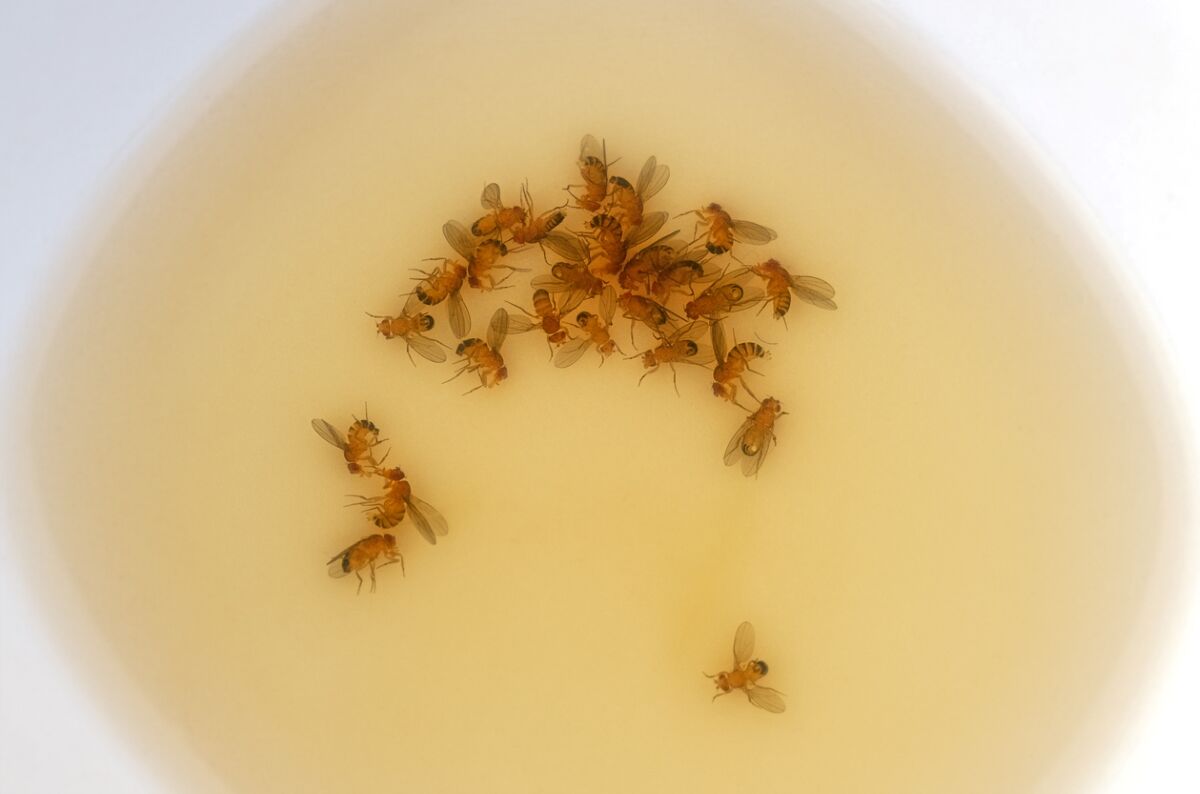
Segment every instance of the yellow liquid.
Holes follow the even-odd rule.
[[[1114,737],[1143,665],[1156,559],[1171,542],[1169,473],[1139,340],[1076,232],[1056,227],[978,140],[866,43],[818,10],[517,2],[486,8],[333,8],[271,55],[172,150],[92,254],[36,380],[33,472],[45,507],[40,577],[73,586],[48,599],[113,713],[172,786],[256,791],[1003,792],[1070,789]],[[754,326],[777,346],[753,387],[784,402],[778,446],[756,480],[722,464],[721,452],[743,415],[710,395],[708,373],[683,367],[678,398],[665,370],[638,387],[639,362],[588,358],[566,372],[552,367],[538,333],[507,341],[508,383],[461,397],[474,382],[419,360],[415,368],[362,314],[396,312],[421,257],[446,255],[441,222],[476,218],[482,184],[497,180],[509,199],[528,177],[539,211],[561,201],[584,131],[603,136],[629,178],[650,153],[672,167],[672,180],[650,206],[679,212],[713,200],[779,231],[778,242],[757,251],[834,283],[841,309],[829,314],[796,302],[786,331],[763,313]],[[344,502],[367,488],[308,427],[314,416],[344,427],[366,402],[419,495],[445,513],[452,531],[434,548],[400,527],[408,574],[383,568],[375,596],[325,575],[325,559],[374,529]],[[753,620],[769,684],[787,693],[786,715],[754,710],[739,693],[716,701],[702,673],[728,669],[734,628]],[[524,289],[469,298],[477,336],[501,299],[528,300]],[[442,307],[434,334],[451,341]]]

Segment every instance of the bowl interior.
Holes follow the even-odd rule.
[[[815,6],[608,3],[603,7],[520,0],[498,4],[340,5],[322,12],[232,85],[156,167],[85,262],[36,382],[32,472],[44,511],[39,538],[73,586],[59,600],[82,605],[117,673],[81,665],[118,719],[178,777],[191,757],[236,790],[320,791],[398,783],[419,791],[668,790],[1005,791],[1076,775],[1113,735],[1146,650],[1134,651],[1156,561],[1174,542],[1161,402],[1137,325],[1092,247],[970,112],[943,100],[861,30]],[[710,396],[705,372],[680,372],[680,398],[661,372],[638,387],[636,361],[555,370],[534,334],[507,343],[508,383],[464,398],[446,369],[409,361],[363,314],[396,312],[421,257],[446,255],[439,228],[448,217],[471,221],[483,183],[497,180],[511,196],[526,177],[539,207],[560,203],[584,132],[602,135],[629,177],[650,153],[673,168],[657,204],[676,213],[716,200],[780,232],[769,253],[838,287],[837,313],[795,307],[787,328],[757,319],[774,352],[755,388],[784,401],[778,447],[756,481],[723,467],[720,454],[742,415]],[[314,415],[345,425],[366,404],[421,496],[448,516],[452,533],[434,548],[402,530],[407,576],[385,568],[373,597],[325,576],[324,560],[370,530],[344,497],[362,487],[308,427]],[[752,709],[738,695],[711,703],[708,673],[727,665],[734,626],[750,618],[789,710],[779,717]],[[524,288],[471,299],[476,334],[501,300],[527,301]]]

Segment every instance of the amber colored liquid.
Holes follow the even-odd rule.
[[[35,473],[53,559],[42,572],[79,599],[94,633],[79,667],[172,785],[251,791],[1009,792],[1068,785],[1110,742],[1129,701],[1150,577],[1169,531],[1153,404],[1142,388],[1143,369],[1070,229],[1055,228],[969,133],[868,46],[816,10],[522,3],[437,10],[338,8],[272,55],[174,148],[90,259],[36,378]],[[525,177],[541,209],[561,200],[584,131],[604,137],[627,177],[653,152],[674,174],[654,206],[679,212],[715,199],[780,232],[768,253],[836,285],[840,310],[830,314],[796,303],[786,330],[762,314],[753,326],[776,344],[755,390],[784,402],[778,446],[756,480],[722,465],[721,452],[743,415],[711,396],[706,372],[682,369],[678,398],[665,371],[637,387],[638,361],[553,368],[536,333],[507,341],[508,383],[462,398],[470,385],[380,339],[364,312],[395,312],[419,258],[446,254],[441,222],[476,217],[481,186],[497,180],[511,197]],[[366,401],[418,494],[446,514],[452,532],[434,548],[400,527],[408,574],[385,567],[374,596],[325,575],[325,559],[372,529],[345,501],[367,488],[308,427],[318,415],[344,426]],[[702,673],[728,669],[734,627],[749,618],[789,711],[777,717],[751,708],[739,693],[715,702]],[[471,301],[477,335],[500,299],[528,300],[523,288]]]

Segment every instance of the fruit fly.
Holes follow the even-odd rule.
[[[678,396],[676,363],[681,363],[705,366],[713,361],[713,351],[701,347],[696,340],[704,334],[707,326],[699,321],[688,324],[669,337],[663,338],[658,346],[641,354],[641,358],[646,371],[638,381],[639,385],[650,374],[656,371],[663,365],[669,366],[672,372],[674,386]]]
[[[532,280],[532,285],[555,294],[560,293],[564,294],[563,305],[578,306],[583,300],[600,295],[605,286],[603,281],[591,273],[585,265],[565,262],[558,262],[552,266],[550,274],[536,277]]]
[[[404,310],[406,314],[413,315],[419,313],[420,306],[432,306],[446,301],[451,330],[457,338],[462,338],[470,332],[470,315],[461,294],[462,287],[467,275],[467,267],[460,262],[442,258],[440,267],[431,271],[420,271],[422,277],[407,302]]]
[[[599,256],[594,258],[590,268],[594,274],[606,280],[611,280],[619,274],[625,262],[629,250],[644,242],[658,232],[669,217],[667,212],[657,212],[645,216],[641,224],[626,231],[617,216],[602,213],[592,217],[588,224],[599,251]]]
[[[534,216],[531,197],[526,185],[522,185],[522,206],[527,210],[529,219],[514,225],[511,229],[512,240],[518,244],[525,244],[540,243],[557,227],[564,221],[566,216],[561,207],[549,211],[540,215]]]
[[[744,276],[745,271],[722,276],[692,300],[685,304],[685,313],[688,319],[706,318],[711,321],[715,321],[731,313],[749,308],[763,300],[763,293],[756,288],[743,286],[736,282]]]
[[[371,592],[375,592],[376,586],[375,568],[399,562],[404,574],[404,565],[403,558],[396,547],[396,537],[390,534],[374,534],[361,539],[330,559],[327,564],[330,577],[339,578],[354,572],[359,581],[357,593],[360,593],[363,581],[359,571],[366,566],[370,570]],[[382,555],[387,560],[377,566],[376,560]]]
[[[618,304],[622,311],[622,316],[634,322],[641,322],[657,336],[664,336],[663,328],[671,325],[671,312],[665,307],[649,298],[626,292],[618,298]],[[633,329],[631,324],[630,333],[632,342]]]
[[[489,324],[486,342],[477,338],[464,339],[458,346],[456,352],[462,358],[459,363],[463,365],[447,382],[453,380],[465,372],[477,372],[480,380],[480,385],[468,391],[467,394],[483,387],[494,387],[507,378],[508,372],[499,350],[508,332],[509,316],[505,308],[497,308]]]
[[[492,212],[477,220],[471,227],[471,233],[477,237],[489,237],[502,235],[503,231],[511,231],[515,227],[526,222],[526,209],[522,206],[507,207],[502,204],[500,186],[496,183],[488,183],[481,193],[481,205]]]
[[[636,187],[623,177],[615,176],[609,178],[611,202],[611,212],[619,218],[623,227],[628,230],[639,225],[643,222],[644,203],[660,191],[669,179],[670,171],[667,166],[658,164],[655,157],[651,155],[644,165],[639,175]]]
[[[576,201],[578,207],[593,212],[599,210],[607,196],[609,163],[606,156],[606,144],[599,142],[591,134],[585,134],[581,141],[579,158],[577,164],[584,184],[568,186],[568,192]],[[572,186],[582,188],[582,196],[571,193]]]
[[[734,665],[732,670],[715,675],[703,674],[713,680],[719,692],[713,696],[713,700],[737,689],[743,690],[751,704],[772,713],[782,713],[786,708],[782,693],[758,683],[768,672],[768,666],[765,661],[752,658],[755,644],[755,630],[750,622],[742,622],[736,631],[733,645]]]
[[[349,472],[369,477],[376,471],[379,464],[374,458],[372,449],[381,443],[377,426],[367,418],[361,419],[355,418],[345,437],[325,419],[312,419],[312,427],[318,435],[332,445],[342,450]]]
[[[500,263],[501,258],[507,255],[510,249],[498,239],[487,239],[477,242],[471,236],[466,228],[456,221],[452,220],[443,224],[443,233],[445,238],[456,251],[467,260],[467,281],[470,286],[485,291],[493,290],[516,271],[526,270]],[[505,269],[510,272],[498,281],[493,277],[492,269]]]
[[[640,291],[644,294],[650,294],[653,285],[659,275],[678,259],[678,250],[668,240],[674,233],[653,242],[628,259],[620,271],[618,282],[623,289]]]
[[[606,286],[600,296],[600,316],[584,311],[579,312],[576,317],[576,322],[581,331],[581,335],[565,344],[554,357],[555,367],[566,368],[578,361],[590,346],[594,344],[601,355],[601,363],[618,348],[610,333],[616,305],[615,292],[611,286]]]
[[[403,313],[397,316],[367,315],[377,320],[376,325],[378,332],[387,339],[400,338],[405,341],[407,354],[412,362],[412,351],[416,350],[421,356],[432,362],[439,363],[446,361],[446,353],[441,343],[422,334],[434,327],[434,317],[425,313],[418,313],[414,315]]]
[[[711,254],[721,254],[731,250],[736,241],[756,245],[768,243],[777,237],[776,231],[749,221],[733,219],[718,203],[711,203],[705,207],[691,212],[698,216],[697,227],[707,226],[705,246]]]
[[[750,267],[747,270],[760,277],[764,281],[766,297],[772,303],[775,320],[784,318],[790,307],[793,293],[800,299],[817,307],[829,310],[836,310],[837,306],[833,300],[834,288],[827,282],[814,276],[795,276],[790,273],[774,258]]]
[[[514,315],[509,317],[509,332],[514,333],[523,333],[539,327],[546,335],[548,345],[553,353],[553,346],[565,344],[571,338],[561,317],[575,308],[582,299],[582,294],[578,292],[569,293],[568,298],[561,306],[557,306],[549,291],[543,287],[534,291],[532,299],[534,311],[530,312],[517,304],[511,304],[527,316]],[[579,298],[573,304],[570,298]]]
[[[756,343],[748,342],[737,344],[731,349],[727,349],[723,326],[720,321],[714,321],[711,327],[711,333],[716,362],[713,372],[713,383],[712,388],[714,395],[739,405],[737,398],[737,383],[741,384],[753,399],[758,400],[741,376],[747,371],[754,372],[751,368],[751,362],[757,359],[765,359],[770,357],[769,351]]]
[[[411,485],[399,467],[379,470],[380,475],[385,479],[384,495],[376,497],[357,496],[361,500],[353,505],[365,506],[373,523],[384,530],[397,526],[407,514],[422,536],[431,544],[436,544],[436,538],[447,534],[449,526],[441,514],[429,504],[413,496]]]
[[[727,466],[732,465],[741,455],[743,474],[747,476],[756,475],[763,463],[771,446],[775,443],[774,426],[778,417],[785,414],[779,401],[771,397],[766,397],[739,428],[730,441],[724,455],[724,461]]]

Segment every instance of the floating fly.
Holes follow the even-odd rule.
[[[755,644],[755,630],[750,622],[742,622],[736,631],[733,646],[734,666],[732,670],[715,675],[703,674],[713,680],[719,692],[713,696],[713,700],[737,689],[743,691],[752,705],[772,713],[781,713],[785,711],[786,706],[781,692],[758,683],[768,672],[768,665],[764,660],[752,658]]]

